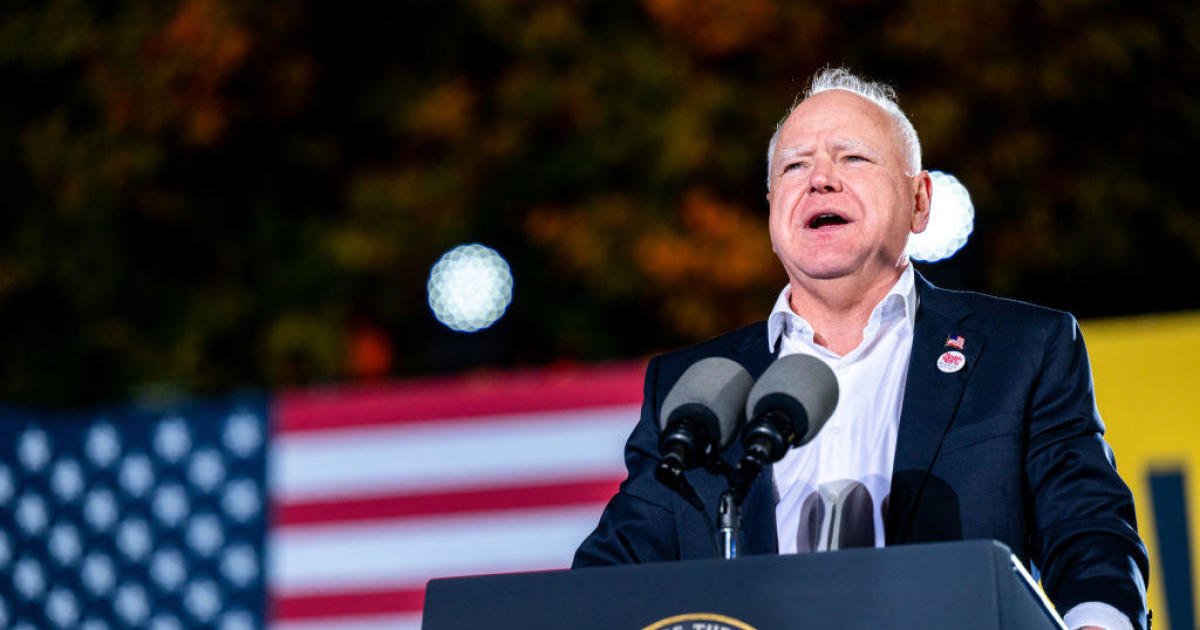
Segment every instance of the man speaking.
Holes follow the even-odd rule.
[[[841,394],[832,416],[812,442],[791,450],[753,483],[743,505],[742,553],[790,553],[862,546],[970,539],[996,539],[1040,570],[1045,590],[1070,627],[1146,628],[1147,553],[1137,534],[1132,495],[1117,474],[1095,404],[1089,364],[1078,326],[1071,315],[1005,299],[936,288],[914,271],[905,253],[909,234],[924,231],[929,219],[932,180],[921,168],[920,140],[889,87],[862,79],[842,69],[822,70],[777,128],[768,150],[769,237],[789,279],[768,319],[689,348],[656,357],[648,365],[641,418],[626,446],[627,479],[575,556],[574,567],[714,557],[718,498],[727,485],[723,477],[699,468],[685,473],[694,494],[675,492],[657,480],[659,413],[665,396],[687,367],[706,357],[737,360],[756,379],[775,358],[799,353],[819,358],[835,372]],[[835,534],[820,529],[824,512],[840,509],[841,525]]]

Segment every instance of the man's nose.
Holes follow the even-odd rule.
[[[819,159],[814,162],[810,180],[810,188],[812,192],[819,192],[824,193],[839,192],[841,189],[841,185],[832,161],[823,159]]]

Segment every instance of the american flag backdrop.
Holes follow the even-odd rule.
[[[190,627],[312,629],[419,628],[424,586],[432,577],[564,568],[623,477],[622,445],[639,414],[643,365],[623,365],[475,375],[381,386],[288,391],[265,401],[240,397],[156,413],[132,410],[56,417],[30,412],[0,412],[0,505],[9,506],[0,512],[0,627],[183,628]]]

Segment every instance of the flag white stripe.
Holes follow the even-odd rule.
[[[277,530],[270,540],[268,580],[277,593],[284,596],[320,594],[386,585],[398,587],[421,587],[429,578],[472,574],[562,568],[569,566],[577,546],[594,527],[604,506],[597,505],[400,520],[359,524],[345,524]]]
[[[270,624],[271,630],[420,630],[422,615],[418,614],[388,615],[376,615],[357,617],[330,617],[300,621],[277,621]]]
[[[552,479],[561,481],[608,476],[619,477],[623,474],[622,447],[639,414],[637,406],[613,407],[489,417],[469,420],[306,432],[284,433],[275,439],[268,480],[276,502],[353,498],[391,492],[424,492],[474,486]]]

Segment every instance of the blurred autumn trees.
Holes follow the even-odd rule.
[[[955,260],[925,268],[936,281],[1052,304],[1087,317],[1200,307],[1192,278],[1200,269],[1200,226],[1193,173],[1200,132],[1200,11],[1195,3],[903,1],[645,0],[638,2],[495,0],[345,4],[206,0],[105,2],[7,2],[0,11],[0,229],[0,401],[75,404],[167,389],[199,391],[389,377],[488,366],[631,357],[697,340],[764,317],[783,281],[766,236],[763,163],[767,137],[807,76],[825,64],[846,65],[895,85],[923,140],[927,167],[952,172],[970,188],[978,215],[973,240]],[[423,300],[426,273],[441,251],[469,240],[483,242],[506,255],[516,275],[515,302],[497,327],[473,336],[450,334],[433,321]]]

